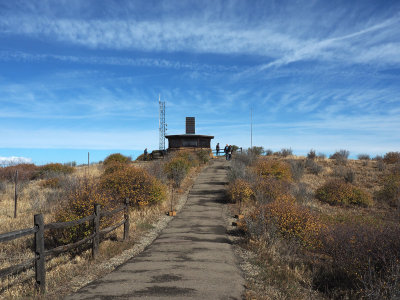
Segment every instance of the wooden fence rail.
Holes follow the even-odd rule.
[[[34,258],[25,261],[19,264],[11,266],[6,268],[0,269],[0,278],[10,275],[15,275],[30,268],[35,267],[35,273],[36,287],[42,295],[46,289],[46,270],[45,266],[46,258],[57,255],[78,247],[91,241],[92,243],[92,257],[96,258],[98,254],[100,237],[124,225],[124,230],[123,239],[126,240],[129,238],[129,227],[130,223],[129,216],[129,200],[126,199],[124,205],[111,211],[101,211],[100,205],[94,204],[94,213],[81,219],[67,222],[52,223],[44,224],[43,214],[38,214],[34,216],[34,227],[0,234],[0,243],[10,241],[29,235],[34,235]],[[63,229],[83,224],[87,222],[92,222],[92,234],[79,241],[47,250],[44,245],[44,234],[46,230],[52,230]],[[124,216],[123,220],[100,231],[100,218],[112,216],[124,210]]]

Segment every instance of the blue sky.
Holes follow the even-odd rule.
[[[68,148],[77,151],[142,151],[145,147],[158,150],[158,93],[166,103],[167,134],[184,133],[185,116],[196,116],[196,133],[215,135],[213,146],[217,142],[250,147],[250,110],[253,109],[253,144],[276,150],[291,147],[297,155],[306,153],[312,148],[328,154],[340,149],[348,149],[354,155],[360,153],[379,154],[400,149],[400,1],[183,1],[104,1],[44,0],[36,1],[0,0],[0,157],[23,155],[39,162],[75,160],[65,156]],[[58,148],[61,155],[49,158],[48,150],[55,154]],[[77,156],[76,161],[86,160]]]

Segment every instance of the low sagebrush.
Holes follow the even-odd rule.
[[[332,205],[351,205],[372,206],[372,199],[370,195],[366,192],[359,188],[352,185],[341,180],[331,180],[321,187],[315,191],[315,195],[318,200],[328,203]]]

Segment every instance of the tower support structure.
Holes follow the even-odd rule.
[[[160,94],[159,97],[159,150],[165,150],[165,135],[166,131],[165,112],[165,101],[161,101]]]

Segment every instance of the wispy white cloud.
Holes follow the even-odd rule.
[[[32,159],[31,158],[21,157],[12,156],[10,157],[0,157],[0,166],[7,166],[20,164],[27,163],[32,163]]]
[[[7,61],[13,60],[16,61],[47,61],[51,60],[63,62],[69,62],[81,64],[105,65],[122,66],[145,67],[164,68],[177,70],[186,69],[198,71],[209,71],[213,72],[218,71],[232,71],[237,70],[237,66],[230,66],[216,65],[192,63],[185,63],[181,61],[175,61],[163,59],[151,58],[137,58],[115,57],[85,56],[59,55],[53,54],[34,54],[18,51],[0,51],[0,60]]]
[[[8,17],[0,19],[0,32],[7,34],[19,34],[34,37],[42,37],[53,38],[59,41],[94,48],[129,49],[136,49],[144,51],[180,51],[222,53],[250,53],[276,56],[277,51],[284,52],[291,50],[301,42],[296,39],[264,27],[242,29],[238,24],[197,19],[185,20],[145,21],[125,20],[96,20],[56,19],[35,16],[23,17]]]

